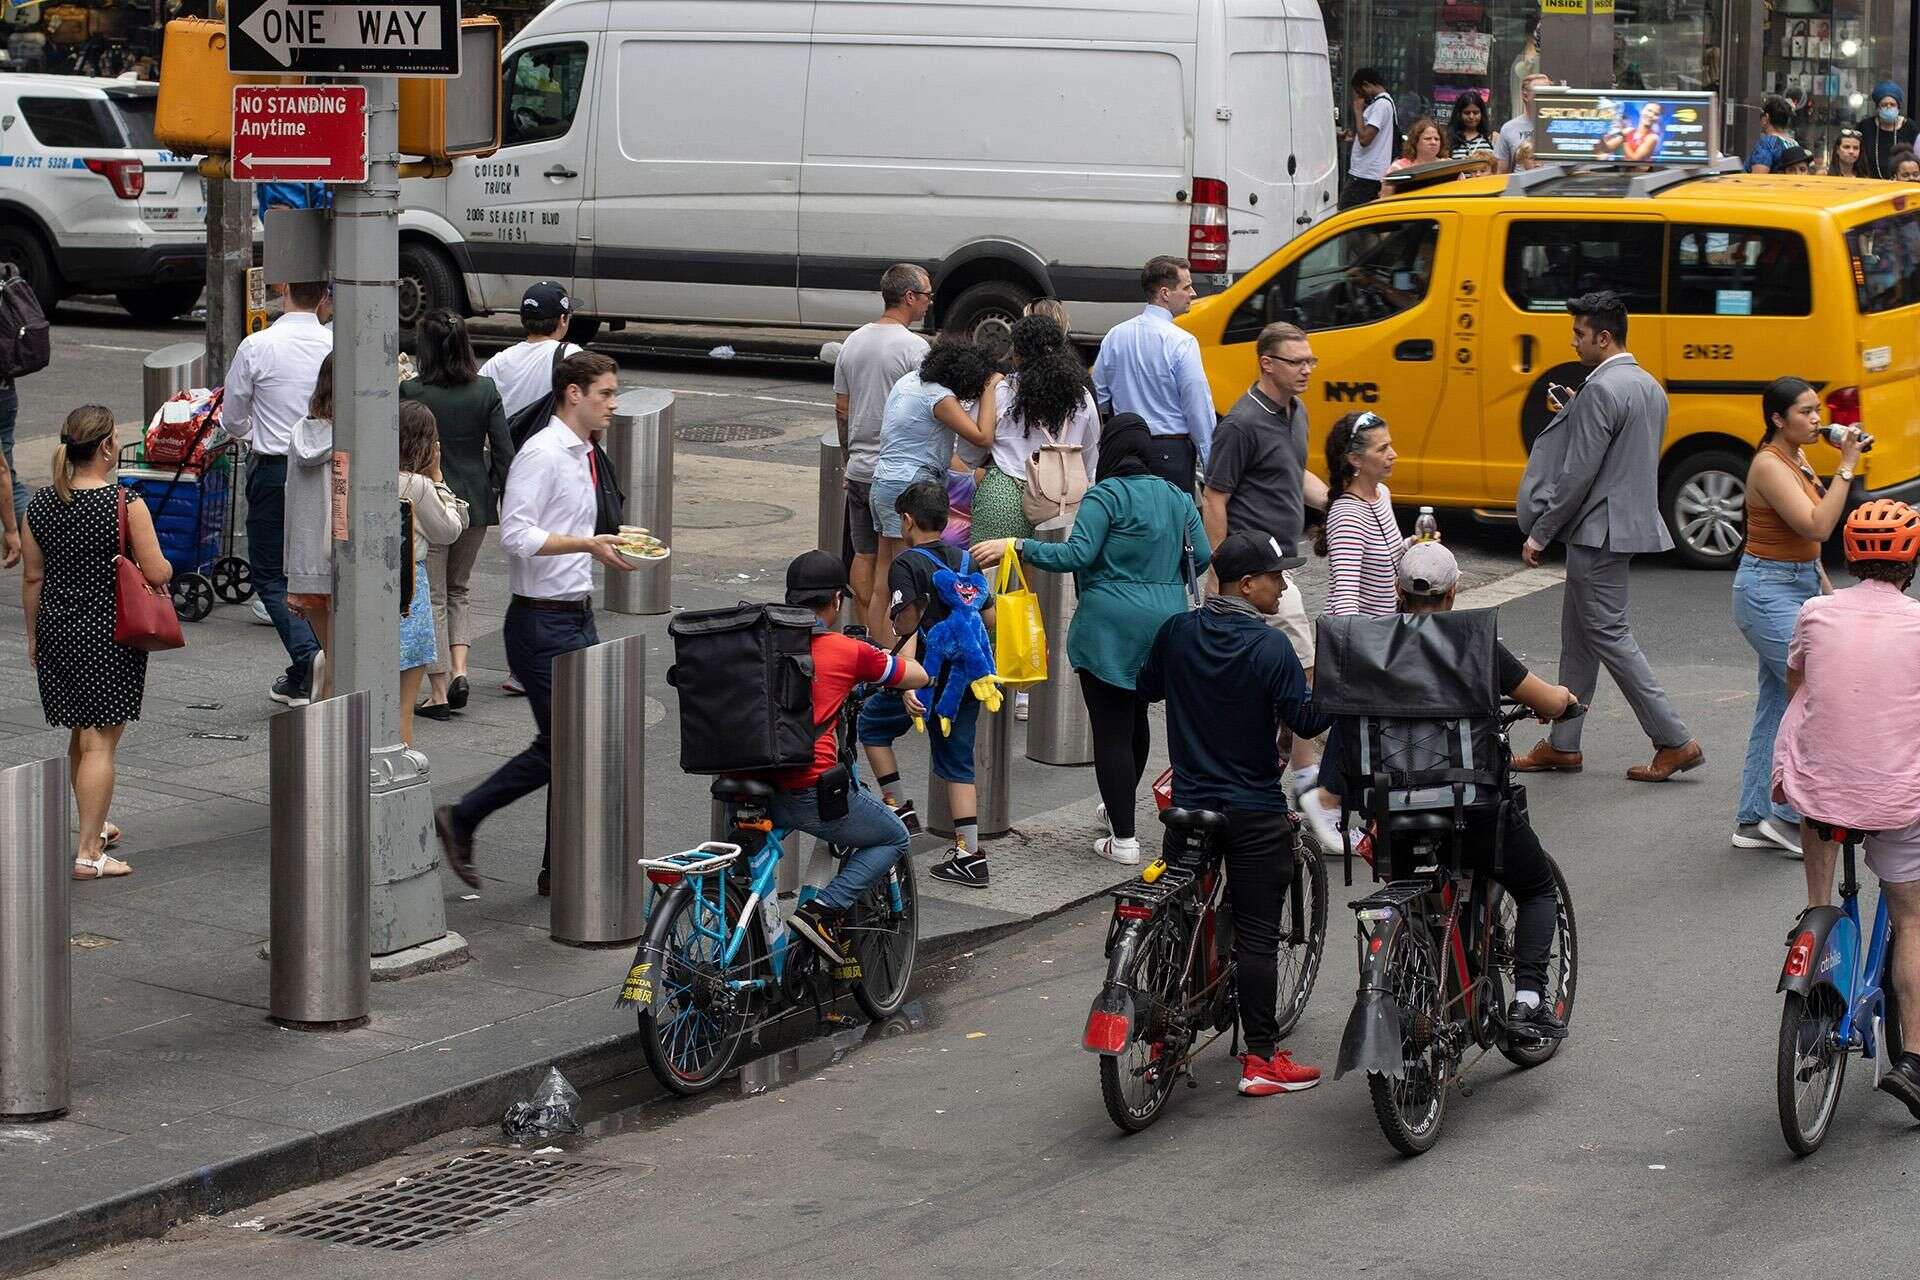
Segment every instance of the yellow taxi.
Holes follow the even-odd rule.
[[[1258,376],[1254,342],[1264,324],[1286,320],[1308,331],[1319,364],[1307,397],[1316,471],[1327,430],[1343,413],[1370,409],[1388,420],[1399,456],[1392,484],[1395,500],[1510,517],[1531,442],[1549,420],[1548,383],[1577,385],[1584,375],[1573,354],[1567,300],[1600,287],[1618,291],[1629,308],[1628,350],[1667,388],[1671,411],[1663,450],[1660,503],[1682,558],[1701,567],[1730,567],[1743,546],[1745,474],[1763,428],[1759,394],[1774,377],[1797,374],[1822,391],[1832,422],[1861,424],[1878,441],[1854,481],[1854,500],[1920,497],[1920,187],[1905,184],[1738,172],[1708,165],[1633,173],[1617,167],[1557,165],[1504,177],[1469,177],[1444,161],[1410,172],[1401,190],[1326,220],[1269,257],[1225,291],[1197,302],[1180,323],[1198,337],[1218,408],[1224,412]],[[1825,470],[1837,465],[1837,454],[1820,445]]]

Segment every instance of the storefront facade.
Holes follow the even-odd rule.
[[[1353,70],[1370,65],[1381,70],[1396,101],[1402,128],[1421,115],[1431,115],[1446,126],[1463,92],[1489,97],[1488,117],[1495,125],[1517,114],[1520,78],[1536,70],[1573,86],[1713,91],[1723,98],[1724,150],[1743,156],[1758,134],[1758,107],[1765,94],[1778,93],[1795,101],[1795,136],[1822,163],[1839,130],[1871,114],[1873,85],[1890,79],[1911,93],[1918,74],[1913,0],[1486,0],[1481,3],[1445,3],[1440,0],[1321,0],[1342,104],[1351,98],[1343,86]],[[1920,115],[1910,96],[1908,113]]]

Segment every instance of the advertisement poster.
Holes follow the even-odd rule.
[[[1536,158],[1543,163],[1609,161],[1634,164],[1703,164],[1717,156],[1716,102],[1713,94],[1622,90],[1555,90],[1536,93],[1534,145]]]
[[[1483,76],[1487,74],[1493,36],[1482,32],[1456,32],[1442,31],[1435,33],[1434,70],[1438,74],[1476,76]]]

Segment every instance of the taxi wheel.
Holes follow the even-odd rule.
[[[1750,459],[1729,450],[1710,450],[1691,455],[1671,467],[1661,485],[1661,509],[1681,560],[1694,568],[1733,569],[1744,548],[1746,479]]]

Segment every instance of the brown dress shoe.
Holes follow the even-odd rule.
[[[1625,775],[1629,780],[1645,782],[1664,782],[1677,773],[1694,769],[1704,763],[1704,752],[1697,740],[1690,740],[1681,746],[1657,749],[1651,765],[1631,767]]]
[[[457,831],[452,816],[451,806],[441,805],[434,811],[434,825],[448,866],[462,882],[475,889],[481,888],[481,882],[473,863],[473,843],[471,837],[462,838]]]
[[[1561,751],[1551,746],[1549,741],[1543,739],[1527,752],[1513,758],[1510,768],[1515,772],[1554,772],[1577,773],[1583,769],[1583,755],[1578,752]]]

